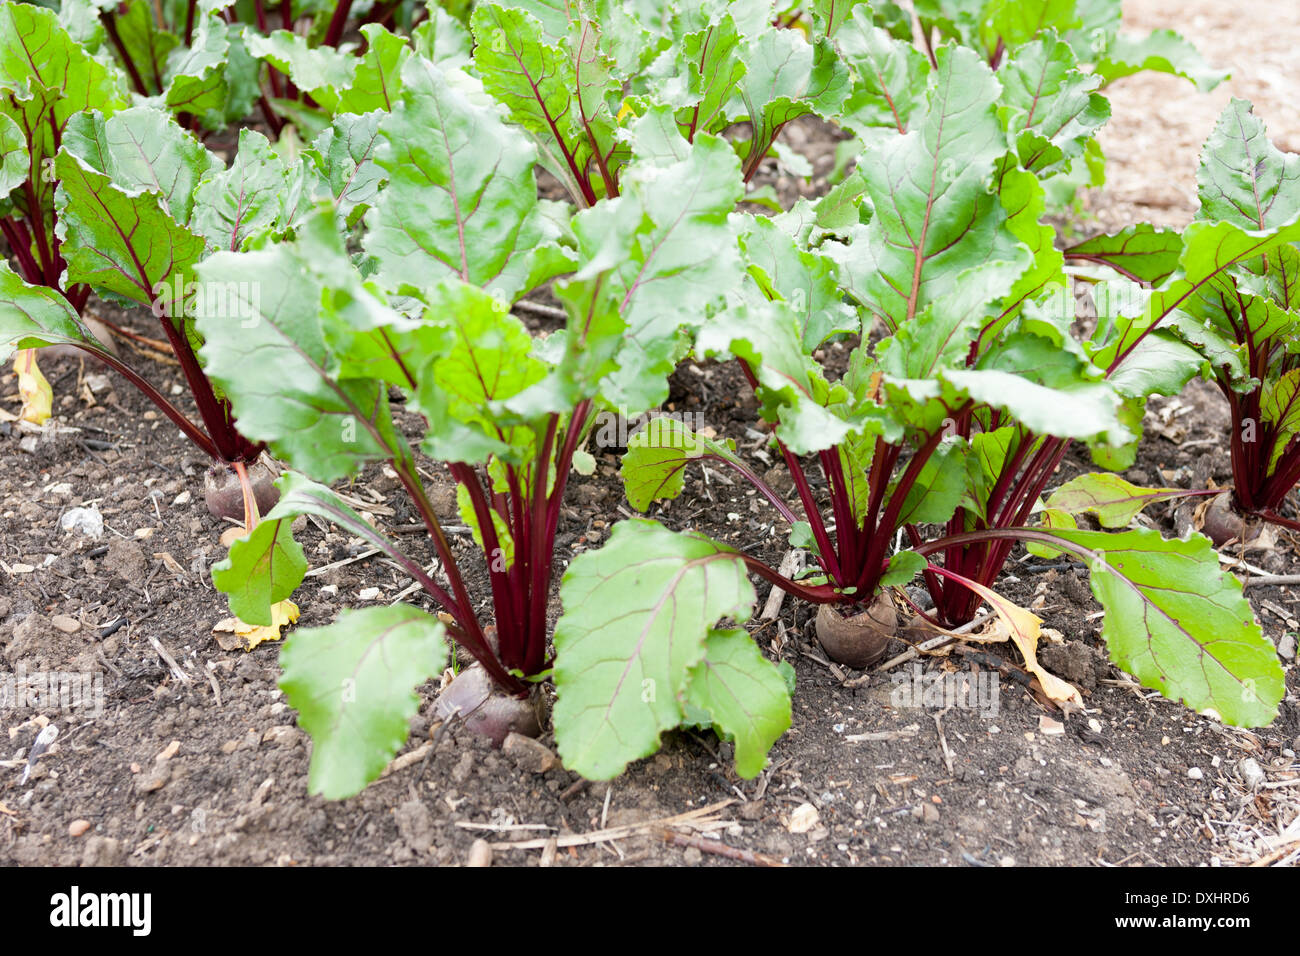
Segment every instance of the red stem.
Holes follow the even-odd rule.
[[[340,0],[335,9],[323,40],[323,45],[336,48],[343,35],[352,4],[352,0]]]

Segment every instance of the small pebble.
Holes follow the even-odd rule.
[[[90,821],[83,819],[79,819],[73,821],[69,826],[69,835],[74,838],[79,837],[86,833],[91,827]]]
[[[491,866],[493,856],[491,847],[487,841],[481,838],[475,840],[470,849],[466,866],[473,867],[487,867]]]
[[[523,771],[538,774],[545,773],[559,765],[559,761],[553,752],[535,739],[511,731],[502,744],[502,753],[513,761]]]
[[[1192,767],[1188,769],[1187,774],[1188,778],[1195,780],[1199,780],[1203,779],[1204,775],[1202,771],[1199,767]]]
[[[1266,782],[1266,775],[1258,763],[1253,758],[1244,758],[1237,765],[1238,772],[1248,789],[1255,791]]]
[[[74,633],[80,629],[81,625],[78,620],[67,615],[54,615],[51,619],[51,624],[58,630],[69,634]]]

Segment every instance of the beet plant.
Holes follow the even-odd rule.
[[[1031,661],[1038,620],[990,590],[1017,541],[1087,562],[1093,593],[1106,610],[1102,632],[1114,661],[1149,687],[1234,723],[1259,724],[1271,721],[1283,692],[1281,669],[1235,579],[1221,570],[1208,539],[1169,540],[1148,529],[1082,531],[1056,506],[1055,520],[1034,524],[1041,499],[1072,440],[1085,440],[1100,460],[1121,459],[1135,443],[1141,405],[1149,395],[1175,393],[1203,367],[1199,356],[1169,331],[1179,307],[1215,277],[1295,239],[1297,224],[1250,230],[1226,221],[1196,223],[1181,236],[1142,227],[1058,251],[1053,230],[1040,222],[1045,203],[1041,180],[1019,150],[1007,97],[1015,95],[976,53],[952,44],[938,48],[923,98],[913,104],[906,131],[877,138],[860,160],[860,196],[844,189],[771,220],[752,218],[741,228],[750,281],[696,336],[698,356],[737,359],[754,389],[797,492],[802,516],[728,447],[678,426],[649,430],[632,440],[622,469],[629,501],[639,508],[681,493],[686,465],[699,457],[735,468],[795,527],[793,543],[811,549],[817,566],[780,587],[810,602],[868,610],[878,626],[864,628],[863,641],[876,640],[893,612],[884,591],[921,576],[933,599],[934,611],[916,610],[942,629],[971,621],[981,601],[991,601]],[[1153,292],[1124,277],[1098,289],[1102,320],[1086,343],[1075,339],[1064,284],[1067,258],[1096,268],[1106,264],[1160,283]],[[816,358],[829,336],[861,331],[838,380]],[[1107,527],[1124,526],[1141,505],[1106,513]]]
[[[1281,514],[1287,496],[1300,480],[1300,247],[1292,243],[1278,246],[1214,275],[1178,306],[1176,332],[1203,355],[1211,377],[1227,400],[1231,415],[1232,504],[1237,514],[1263,519],[1299,531],[1300,520]],[[1300,157],[1281,152],[1268,140],[1265,127],[1246,101],[1234,99],[1223,113],[1202,154],[1198,176],[1201,205],[1197,223],[1226,223],[1252,233],[1289,228],[1300,216]],[[1242,521],[1219,515],[1216,524],[1206,529],[1220,537],[1244,537]]]
[[[371,160],[379,115],[342,115],[293,160],[283,160],[261,134],[242,132],[239,150],[229,168],[163,110],[148,106],[89,109],[79,101],[34,115],[58,121],[57,140],[33,139],[30,149],[17,141],[3,166],[17,175],[37,169],[51,206],[37,218],[57,241],[50,270],[32,262],[38,246],[24,247],[21,235],[11,239],[20,274],[0,262],[0,350],[62,344],[83,350],[123,375],[166,415],[192,443],[217,462],[208,500],[215,513],[236,515],[273,503],[268,475],[248,474],[265,446],[242,435],[225,395],[208,379],[197,356],[196,314],[206,309],[224,311],[224,300],[238,301],[239,288],[206,288],[201,296],[193,269],[206,255],[292,232],[299,217],[319,198],[331,203],[339,230],[361,216],[377,192],[382,176]],[[196,404],[199,420],[193,422],[136,369],[103,346],[90,332],[80,316],[92,290],[103,298],[150,308]],[[78,51],[46,13],[34,16],[47,27],[50,49]],[[98,74],[99,64],[68,51],[67,75]],[[2,16],[37,8],[4,3]],[[39,80],[28,75],[23,89],[37,90]],[[98,96],[87,86],[80,100]]]
[[[36,5],[6,1],[0,4],[0,232],[25,282],[59,292],[78,315],[83,311],[91,291],[86,284],[66,281],[55,203],[55,160],[72,117],[92,107],[109,113],[128,104],[119,74],[98,60],[67,31],[56,12]],[[38,58],[29,54],[32,48],[42,51]]]
[[[282,479],[279,503],[212,573],[237,616],[250,623],[269,622],[273,604],[289,597],[306,573],[305,555],[290,533],[294,516],[313,513],[370,544],[405,571],[442,613],[437,617],[407,603],[344,612],[333,626],[296,631],[284,646],[282,686],[314,741],[310,787],[333,798],[353,793],[378,774],[405,739],[418,684],[443,672],[447,637],[476,660],[439,695],[439,711],[498,741],[509,731],[537,733],[538,684],[553,676],[555,733],[565,765],[590,777],[612,777],[674,726],[703,724],[735,738],[737,769],[748,777],[761,771],[767,750],[789,723],[789,694],[783,674],[763,657],[744,632],[716,626],[721,619],[743,620],[755,598],[743,564],[706,541],[655,530],[661,544],[651,562],[623,547],[623,536],[574,562],[565,576],[566,599],[552,654],[548,642],[561,506],[570,470],[590,457],[582,448],[598,409],[633,414],[661,404],[684,337],[743,280],[738,241],[728,219],[743,191],[741,164],[726,141],[706,134],[689,141],[654,122],[634,123],[620,194],[575,215],[537,198],[534,147],[464,71],[416,55],[402,67],[401,99],[380,123],[377,161],[392,177],[363,223],[359,253],[345,247],[328,207],[304,220],[292,239],[209,257],[196,267],[203,283],[247,282],[258,290],[255,321],[242,328],[211,314],[197,318],[206,369],[230,397],[243,429],[295,469]],[[428,568],[350,508],[327,485],[380,461],[395,472],[437,558]],[[557,271],[568,274],[553,286],[569,317],[564,329],[536,337],[509,310],[514,299]],[[475,553],[454,550],[421,475],[434,466],[456,481],[460,519],[473,531]],[[393,421],[392,390],[424,422],[418,453]],[[474,593],[471,570],[478,563],[489,582],[485,596]]]

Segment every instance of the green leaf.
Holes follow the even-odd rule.
[[[26,138],[18,125],[4,113],[0,113],[0,200],[4,199],[12,190],[23,183],[29,175],[29,158]]]
[[[749,265],[754,290],[765,299],[781,297],[799,317],[803,347],[810,353],[832,335],[843,332],[854,333],[860,330],[859,318],[843,300],[843,293],[838,284],[836,263],[827,256],[802,249],[793,237],[784,231],[769,217],[746,216],[740,238],[742,251]]]
[[[759,384],[758,394],[765,420],[776,423],[776,435],[794,454],[805,454],[831,448],[847,437],[861,422],[845,420],[827,407],[847,398],[842,387],[831,388],[818,364],[803,349],[798,318],[783,301],[737,305],[711,318],[697,338],[696,352],[703,357],[722,358],[733,356],[742,360],[751,368]]]
[[[1263,122],[1253,114],[1250,102],[1234,97],[1225,109],[1205,145],[1198,170],[1198,189],[1201,205],[1198,218],[1232,223],[1247,230],[1269,230],[1289,224],[1300,215],[1300,155],[1280,151],[1270,142]]]
[[[1046,507],[1073,515],[1088,513],[1095,515],[1102,526],[1108,529],[1124,528],[1147,506],[1163,500],[1184,496],[1184,490],[1169,488],[1148,488],[1135,485],[1114,474],[1092,473],[1079,476],[1062,485],[1047,498]]]
[[[686,704],[706,712],[721,738],[735,740],[735,762],[738,775],[751,780],[764,769],[769,749],[791,725],[790,694],[780,670],[764,657],[744,629],[711,630],[705,642],[704,658],[690,670],[686,692]]]
[[[89,108],[109,113],[126,104],[125,80],[119,72],[89,54],[68,35],[54,11],[31,3],[0,3],[0,111],[15,121],[26,132],[31,170],[45,170],[58,149],[60,138],[71,117]],[[33,182],[42,211],[52,209],[54,185],[51,178],[41,174]]]
[[[727,14],[702,29],[687,34],[671,47],[666,65],[662,59],[656,65],[656,73],[661,69],[665,76],[652,76],[650,81],[655,100],[673,109],[675,120],[683,137],[692,141],[697,132],[718,132],[729,124],[727,108],[747,69],[741,57],[744,41],[731,15]],[[649,112],[648,104],[642,104],[643,111]]]
[[[735,151],[722,139],[699,135],[682,160],[663,165],[638,160],[624,171],[621,196],[575,215],[573,225],[578,247],[578,270],[572,279],[557,285],[556,292],[580,323],[590,327],[585,347],[592,349],[600,337],[617,347],[617,366],[601,382],[601,395],[610,406],[624,406],[629,415],[660,405],[667,397],[666,379],[684,351],[680,330],[693,329],[738,286],[743,277],[735,228],[727,217],[744,192]]]
[[[293,538],[289,520],[275,520],[269,514],[251,533],[233,543],[226,558],[212,567],[213,585],[227,595],[232,613],[247,624],[271,625],[271,606],[290,597],[305,575],[308,566],[302,547]]]
[[[927,567],[928,563],[925,558],[914,551],[906,550],[895,553],[890,557],[887,569],[881,577],[879,584],[880,588],[900,586],[906,584]]]
[[[1187,540],[1164,539],[1154,530],[1138,529],[1117,533],[1065,530],[1052,531],[1053,538],[1103,556],[1091,561],[1091,589],[1106,610],[1102,635],[1116,664],[1147,686],[1198,711],[1213,709],[1224,721],[1240,726],[1263,726],[1273,719],[1284,691],[1282,671],[1272,644],[1263,635],[1238,581],[1220,568],[1217,556],[1208,539],[1197,533]]]
[[[276,455],[323,482],[355,474],[365,462],[406,457],[410,450],[390,419],[386,384],[371,378],[340,378],[344,357],[330,340],[347,341],[351,333],[341,313],[322,308],[325,287],[343,283],[353,270],[333,225],[333,218],[315,217],[300,234],[297,241],[246,253],[219,252],[199,265],[199,274],[208,292],[221,291],[222,308],[200,310],[196,324],[205,341],[201,353],[208,376],[220,384],[234,406],[242,435],[268,443]]]
[[[395,106],[395,98],[402,87],[403,68],[411,53],[407,39],[389,32],[378,23],[368,23],[361,26],[360,31],[366,39],[366,53],[357,60],[356,70],[351,82],[341,91],[337,102],[331,110],[338,113],[362,114],[376,110],[391,111]]]
[[[841,27],[850,16],[862,16],[869,20],[871,13],[870,8],[861,0],[814,0],[809,6],[812,19],[819,35],[829,38],[834,38]]]
[[[1066,549],[1089,559],[1092,591],[1107,611],[1102,633],[1114,662],[1144,684],[1198,711],[1212,708],[1226,723],[1259,728],[1273,719],[1283,692],[1282,670],[1272,643],[1264,638],[1239,581],[1219,569],[1218,556],[1204,535],[1193,535],[1185,541],[1162,538],[1158,532],[1145,528],[1117,532],[1055,530],[1051,538],[1075,546]]]
[[[385,172],[374,159],[380,141],[380,121],[386,114],[375,111],[364,115],[342,114],[336,117],[303,154],[303,159],[320,179],[322,194],[326,192],[332,198],[337,213],[349,226],[355,224],[375,202],[385,181]],[[285,224],[293,220],[292,212],[287,208],[281,217]]]
[[[164,112],[147,108],[134,108],[106,118],[96,113],[82,113],[70,120],[55,167],[60,182],[56,193],[62,254],[68,262],[68,279],[148,305],[155,301],[157,286],[187,281],[206,248],[203,238],[188,228],[196,185],[218,162],[191,136],[181,131]]]
[[[747,39],[741,56],[746,68],[728,113],[733,117],[748,117],[752,127],[752,138],[746,165],[751,170],[767,152],[783,125],[801,116],[814,114],[828,120],[838,114],[849,91],[850,79],[847,67],[841,62],[830,42],[822,38],[811,44],[796,30],[768,30]]]
[[[188,49],[182,48],[174,52],[169,60],[164,101],[174,114],[192,113],[206,129],[221,129],[246,117],[261,94],[258,84],[259,62],[248,52],[241,29],[227,25],[219,14],[211,13],[198,18],[193,42]]]
[[[5,361],[15,349],[38,348],[46,345],[69,344],[95,351],[102,351],[93,336],[84,329],[75,311],[61,293],[47,287],[28,284],[0,258],[0,362]]]
[[[639,511],[646,511],[654,500],[676,498],[683,491],[686,467],[692,462],[707,456],[720,458],[742,464],[735,452],[734,442],[719,443],[699,435],[677,420],[669,417],[655,417],[637,430],[628,440],[620,471],[628,503]]]
[[[992,51],[999,39],[1012,51],[1040,37],[1043,32],[1050,30],[1063,32],[1081,25],[1076,0],[991,0],[984,12],[985,21],[983,35],[986,47]]]
[[[413,370],[418,382],[412,407],[426,415],[430,425],[422,448],[439,461],[476,462],[493,453],[517,462],[533,457],[531,428],[511,426],[521,419],[508,411],[507,403],[546,375],[546,366],[532,355],[534,342],[523,323],[483,290],[448,279],[426,293],[428,322],[449,334],[449,338],[435,354],[424,357],[434,359],[426,370]]]
[[[1016,49],[997,74],[1004,87],[999,103],[999,115],[1007,127],[1009,144],[1016,150],[1022,168],[1040,175],[1059,169],[1069,160],[1082,155],[1087,144],[1110,116],[1110,107],[1105,97],[1096,92],[1100,79],[1077,69],[1077,62],[1069,44],[1050,32]]]
[[[909,487],[894,526],[900,528],[908,524],[941,524],[951,518],[966,491],[967,463],[970,447],[964,440],[950,439],[942,442],[922,468],[914,483]],[[896,482],[889,492],[891,500],[897,489]]]
[[[612,62],[601,46],[597,26],[584,16],[577,17],[567,40],[546,31],[533,13],[516,5],[478,3],[470,21],[476,41],[473,64],[487,91],[508,109],[511,119],[531,135],[540,152],[542,164],[568,188],[573,197],[587,206],[596,198],[595,187],[586,186],[587,177],[608,172],[610,181],[618,177],[605,158],[615,152],[614,130],[618,122],[611,108],[619,85],[612,75]]]
[[[865,185],[875,213],[851,246],[837,255],[853,295],[891,329],[907,325],[929,305],[969,286],[975,270],[990,269],[1000,277],[998,284],[972,297],[981,318],[987,305],[1005,293],[1007,262],[1019,262],[1013,275],[1023,272],[1024,253],[1004,227],[1005,211],[988,187],[994,163],[1005,152],[1005,135],[994,111],[1000,84],[982,60],[967,49],[947,47],[937,51],[939,65],[930,78],[925,116],[906,134],[881,140]],[[952,340],[954,325],[969,324],[969,310],[946,310],[934,334],[943,341]]]
[[[1136,280],[1156,284],[1161,282],[1176,270],[1183,247],[1182,238],[1177,230],[1163,229],[1141,222],[1112,235],[1103,234],[1073,245],[1064,250],[1067,258],[1098,263],[1109,266]]]
[[[313,747],[308,780],[309,792],[334,800],[353,795],[381,773],[409,735],[409,720],[417,713],[420,699],[414,688],[439,673],[447,660],[443,626],[438,620],[415,607],[400,605],[344,611],[335,625],[299,630],[288,639],[280,657],[283,674],[279,683],[289,704],[299,712],[299,725],[313,737]]]
[[[1191,80],[1200,90],[1211,90],[1228,77],[1229,73],[1209,67],[1196,49],[1173,30],[1161,29],[1143,37],[1121,34],[1107,45],[1101,58],[1094,66],[1094,72],[1103,78],[1106,83],[1145,70],[1176,75]]]
[[[683,718],[682,698],[691,680],[692,670],[704,659],[708,635],[720,618],[747,619],[756,596],[738,554],[701,536],[674,533],[650,521],[635,519],[617,523],[608,543],[598,551],[577,556],[564,575],[560,594],[566,611],[555,627],[555,681],[558,697],[554,712],[556,744],[566,767],[590,779],[610,779],[621,773],[627,763],[656,751],[661,733],[679,726]]]
[[[296,517],[306,514],[314,515],[335,524],[350,536],[357,537],[394,558],[404,560],[398,549],[328,487],[317,483],[296,472],[287,471],[275,482],[281,497],[251,534],[235,542],[228,557],[213,567],[213,581],[217,589],[229,595],[231,611],[248,624],[270,625],[272,617],[272,605],[290,597],[305,576],[306,564],[302,550],[292,538],[290,525]]]
[[[842,109],[842,123],[862,137],[876,130],[908,131],[916,117],[924,115],[927,81],[932,69],[928,58],[908,40],[897,39],[875,24],[867,8],[859,4],[837,35],[836,43],[846,63],[853,71],[852,89]]]
[[[1267,468],[1272,471],[1289,444],[1300,432],[1300,369],[1293,369],[1284,373],[1275,380],[1263,384],[1260,399],[1261,417],[1271,428],[1273,442]]]
[[[464,484],[457,484],[457,506],[462,519],[469,528],[476,544],[486,554],[488,550],[484,542],[482,531],[469,489]],[[492,523],[501,552],[502,570],[509,571],[514,563],[514,542],[508,522],[494,509],[489,509]],[[489,562],[497,561],[498,555],[488,555]]]
[[[229,170],[209,170],[197,187],[193,228],[215,248],[236,251],[241,250],[248,239],[276,222],[282,211],[282,192],[286,189],[287,172],[282,161],[262,134],[245,128],[240,133],[238,152]]]
[[[470,64],[472,41],[468,31],[463,24],[440,6],[431,4],[427,6],[430,17],[412,31],[412,42],[415,54],[430,60],[447,69],[462,69]]]
[[[983,355],[974,369],[954,369],[943,372],[942,377],[976,400],[1012,413],[1017,420],[1036,432],[1060,437],[1089,439],[1103,437],[1118,443],[1130,438],[1117,416],[1120,399],[1111,383],[1099,381],[1096,367],[1038,334],[1011,333]]]
[[[365,242],[366,251],[378,260],[383,279],[393,290],[405,285],[420,289],[442,276],[453,275],[467,282],[496,290],[508,302],[556,272],[565,260],[545,247],[556,238],[538,203],[533,168],[535,153],[525,136],[501,121],[497,110],[448,77],[430,61],[412,57],[403,71],[403,93],[400,105],[380,124],[381,141],[374,158],[390,179],[369,218],[370,231]]]
[[[250,32],[245,41],[252,56],[265,61],[289,76],[296,86],[310,94],[313,99],[328,111],[333,112],[338,108],[342,92],[351,86],[361,60],[332,47],[312,47],[306,37],[279,28],[266,36]]]

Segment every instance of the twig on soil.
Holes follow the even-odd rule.
[[[774,585],[769,594],[759,620],[772,620],[778,616],[786,594],[784,590]],[[778,574],[784,577],[791,578],[799,568],[802,552],[798,549],[791,549],[786,552],[778,568]]]
[[[204,669],[209,682],[214,692],[215,703],[219,708],[223,707],[222,699],[219,685],[216,678],[214,669],[210,662]]]
[[[573,783],[560,794],[559,798],[562,802],[566,802],[586,789],[589,785],[589,781],[583,778]]]
[[[828,668],[835,677],[846,685],[848,685],[846,676],[840,667],[814,652],[801,648],[796,648],[801,655],[807,657]]]
[[[496,832],[531,831],[541,830],[546,831],[553,831],[558,828],[544,824],[505,824],[479,823],[463,821],[455,821],[455,826],[466,829]]]
[[[391,761],[381,774],[381,779],[396,773],[424,759],[426,755],[433,750],[433,741],[429,741]]]
[[[493,849],[542,849],[553,839],[557,847],[588,846],[629,837],[663,828],[681,826],[699,829],[715,827],[727,822],[714,817],[720,810],[737,802],[733,797],[712,804],[679,814],[638,823],[613,827],[582,834],[563,834],[557,837],[537,838],[513,842],[499,842],[491,844]]]
[[[339,560],[310,570],[306,572],[305,577],[309,577],[318,576],[332,570],[358,562],[374,556],[380,553],[379,549],[368,549],[351,557]]]
[[[1219,561],[1230,569],[1241,569],[1256,577],[1265,578],[1275,577],[1268,572],[1247,562],[1243,558],[1231,556],[1217,551]]]
[[[669,830],[662,830],[660,836],[665,842],[682,847],[694,848],[702,852],[753,865],[768,867],[787,867],[785,863],[771,856],[730,846],[717,841],[679,833]]]
[[[123,675],[122,671],[109,661],[101,648],[97,646],[95,650],[99,661],[108,669],[121,679]]]
[[[936,728],[943,758],[945,764],[949,773],[953,773],[953,754],[947,742],[942,723],[942,717],[947,713],[950,708],[946,708],[942,711],[932,715]]]
[[[1300,585],[1300,575],[1296,574],[1284,575],[1278,575],[1264,574],[1266,575],[1248,577],[1243,582],[1243,588],[1248,588],[1254,586],[1285,586]]]
[[[563,309],[535,302],[525,299],[521,299],[513,304],[512,309],[518,311],[531,314],[539,317],[560,320],[567,320],[567,314]]]
[[[1276,862],[1296,847],[1300,847],[1300,840],[1296,842],[1279,848],[1260,858],[1248,864],[1251,867],[1260,867],[1269,866]]]
[[[162,661],[167,665],[173,677],[178,681],[185,684],[191,684],[193,679],[184,671],[180,667],[174,658],[163,646],[158,639],[151,635],[146,635],[146,638]]]

